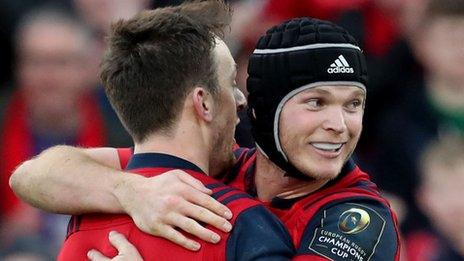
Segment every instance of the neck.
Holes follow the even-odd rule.
[[[196,165],[208,175],[209,166],[207,158],[202,156],[202,152],[197,150],[194,146],[190,146],[191,141],[184,141],[176,140],[175,138],[158,135],[154,135],[142,143],[136,143],[134,149],[134,153],[162,153],[167,154],[181,158],[186,160]]]
[[[255,177],[255,181],[258,197],[261,201],[269,201],[276,197],[287,199],[295,198],[307,195],[317,190],[327,183],[327,180],[316,180],[304,181],[291,177],[286,177],[285,172],[273,163],[259,151],[257,153]]]
[[[134,153],[164,153],[184,159],[198,166],[205,173],[209,175],[209,153],[208,149],[210,146],[208,142],[207,136],[202,133],[204,133],[195,120],[189,120],[181,119],[176,125],[173,131],[168,134],[160,132],[153,133],[146,138],[143,142],[135,142]]]

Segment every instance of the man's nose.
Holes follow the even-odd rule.
[[[333,132],[341,133],[345,132],[347,129],[344,112],[343,108],[339,107],[334,107],[332,108],[328,108],[326,112],[326,117],[323,123],[323,128],[326,130],[335,131]]]

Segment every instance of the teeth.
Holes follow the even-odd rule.
[[[335,151],[341,148],[343,144],[344,143],[311,143],[312,145],[318,149],[322,150],[331,151]]]

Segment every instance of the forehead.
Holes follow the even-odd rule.
[[[308,89],[301,92],[295,95],[295,97],[307,95],[312,94],[328,95],[335,96],[360,96],[365,97],[366,95],[366,91],[357,86],[351,85],[322,85],[324,86],[319,86]]]
[[[219,77],[225,77],[229,76],[234,73],[236,69],[236,65],[234,60],[227,45],[223,41],[218,38],[216,38],[216,45],[213,51],[214,57],[215,62],[217,66]]]

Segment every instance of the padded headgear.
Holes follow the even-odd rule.
[[[270,29],[259,40],[249,62],[248,70],[247,89],[249,93],[248,100],[248,113],[252,123],[252,132],[258,149],[272,161],[290,176],[305,179],[305,176],[290,163],[281,147],[279,136],[279,121],[281,109],[290,98],[302,91],[319,86],[328,85],[353,85],[366,90],[367,78],[367,71],[365,58],[355,39],[344,29],[330,22],[311,18],[304,17],[292,19]]]

